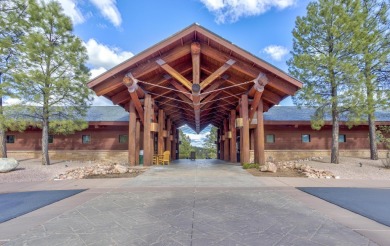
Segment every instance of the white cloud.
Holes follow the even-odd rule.
[[[273,59],[277,61],[280,61],[287,53],[288,55],[289,50],[286,48],[282,46],[274,45],[270,45],[263,49],[263,51],[267,54]]]
[[[103,44],[98,43],[94,39],[90,39],[84,44],[87,49],[87,51],[89,58],[88,62],[91,66],[96,67],[99,69],[103,68],[108,70],[109,69],[128,59],[133,56],[133,53],[126,51],[122,51],[117,48],[111,48]]]
[[[114,26],[119,27],[121,24],[122,20],[121,15],[118,10],[116,6],[116,0],[90,0],[91,3],[94,4],[96,8],[98,8],[103,17],[110,21]]]
[[[15,98],[11,98],[7,97],[9,98],[4,98],[3,105],[4,106],[16,105],[21,103],[22,101],[19,99]]]
[[[58,1],[60,3],[64,11],[64,13],[70,17],[74,25],[80,24],[84,22],[85,20],[85,18],[76,4],[77,0],[55,0]],[[53,0],[45,0],[46,4],[47,3]]]
[[[100,68],[91,69],[90,72],[91,74],[90,79],[96,78],[98,76],[102,74],[107,71],[107,69],[102,67],[98,67]]]
[[[199,0],[204,4],[208,10],[216,15],[216,23],[234,22],[238,21],[241,17],[254,16],[262,14],[272,8],[282,9],[286,8],[295,4],[296,0]]]

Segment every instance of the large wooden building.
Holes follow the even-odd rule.
[[[219,158],[228,161],[246,163],[250,162],[265,163],[267,150],[269,155],[275,155],[278,150],[280,158],[296,158],[295,153],[300,151],[315,150],[327,151],[330,147],[330,127],[325,126],[324,130],[318,132],[311,130],[308,117],[300,118],[301,114],[310,115],[310,111],[292,112],[292,108],[280,107],[273,107],[286,97],[292,95],[302,87],[302,83],[275,67],[200,26],[194,24],[120,64],[89,82],[88,85],[97,95],[106,97],[119,107],[92,108],[88,120],[90,125],[88,129],[71,136],[54,136],[50,149],[62,157],[71,150],[76,157],[76,149],[81,156],[93,155],[89,158],[98,158],[104,151],[106,156],[119,156],[123,159],[125,154],[130,165],[137,165],[139,161],[139,151],[143,149],[144,165],[151,165],[153,155],[168,150],[171,154],[171,159],[176,159],[178,155],[178,137],[177,128],[186,124],[198,133],[211,124],[219,128],[217,145]],[[26,133],[9,135],[8,149],[12,152],[29,150],[34,151],[40,148],[39,131],[30,130]],[[341,144],[341,149],[364,149],[368,147],[365,137],[366,125],[343,136],[345,144]],[[264,119],[264,112],[270,111],[271,119]],[[271,115],[278,115],[278,120],[273,120]]]

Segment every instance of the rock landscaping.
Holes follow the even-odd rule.
[[[93,178],[108,178],[119,177],[117,178],[124,177],[135,177],[144,172],[149,168],[143,167],[133,167],[125,166],[120,164],[112,163],[101,163],[91,166],[81,167],[67,171],[63,174],[60,174],[54,179],[59,180],[82,179]]]
[[[333,178],[338,179],[339,177],[334,175],[332,172],[323,170],[319,170],[315,169],[308,165],[303,163],[303,162],[310,161],[315,161],[320,160],[323,158],[321,157],[312,157],[308,158],[289,161],[285,161],[277,162],[270,161],[266,162],[266,164],[262,166],[260,166],[260,171],[263,172],[271,172],[276,173],[279,169],[280,171],[291,170],[296,171],[300,173],[309,178],[320,178],[329,179]]]

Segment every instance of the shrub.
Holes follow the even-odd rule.
[[[255,163],[244,163],[243,165],[243,169],[249,169],[254,168],[258,169],[259,168],[259,164]]]
[[[386,158],[382,160],[382,161],[384,168],[389,169],[390,169],[390,152],[388,152]]]

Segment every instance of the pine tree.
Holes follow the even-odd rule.
[[[331,115],[332,129],[331,158],[331,163],[339,163],[339,123],[340,117],[354,107],[357,102],[353,100],[356,92],[350,89],[352,84],[357,83],[356,75],[358,69],[352,64],[353,56],[353,52],[352,37],[354,32],[358,28],[356,22],[352,21],[356,14],[358,7],[356,1],[348,0],[320,0],[316,2],[309,3],[306,16],[297,18],[295,27],[293,31],[293,46],[292,57],[288,62],[290,73],[294,76],[303,81],[304,86],[293,99],[298,106],[304,106],[316,109],[315,114],[312,118],[312,127],[319,130],[324,124],[326,117]]]
[[[217,156],[216,144],[215,143],[217,140],[217,128],[213,126],[214,127],[211,127],[210,131],[211,132],[206,135],[205,146],[206,151],[207,149],[207,157],[212,158],[216,158]]]
[[[21,38],[24,33],[23,26],[24,16],[27,6],[26,1],[22,0],[6,1],[8,0],[0,0],[0,158],[7,158],[6,139],[6,135],[5,133],[7,129],[22,130],[23,127],[5,116],[3,106],[3,99],[11,96],[15,97],[11,92],[8,81],[12,79],[9,72],[17,63],[17,49],[15,49],[16,45],[21,42]]]
[[[360,22],[360,27],[354,37],[357,44],[356,51],[356,64],[359,68],[360,74],[360,80],[364,83],[355,90],[363,92],[358,99],[360,103],[354,112],[353,116],[360,118],[364,116],[368,119],[370,146],[370,158],[374,160],[378,159],[377,141],[376,139],[375,112],[378,109],[390,108],[390,80],[389,75],[390,71],[388,70],[390,54],[390,22],[389,18],[390,14],[389,10],[390,6],[389,2],[374,0],[358,0],[360,3],[360,16],[354,20]]]
[[[180,156],[181,158],[185,158],[190,156],[190,152],[194,150],[193,149],[191,145],[191,141],[189,137],[190,136],[185,135],[182,130],[179,129],[179,141],[181,141],[181,143],[179,146],[179,150]]]
[[[86,50],[81,40],[72,33],[72,24],[70,18],[65,15],[58,2],[51,1],[46,4],[43,0],[39,3],[30,0],[27,10],[28,22],[26,35],[22,37],[22,45],[17,46],[21,54],[19,58],[20,62],[13,72],[15,82],[13,86],[20,96],[23,105],[27,105],[23,111],[24,117],[29,117],[35,121],[38,127],[42,128],[42,165],[49,165],[48,144],[49,133],[70,133],[77,130],[81,130],[88,126],[83,120],[92,99],[91,92],[86,85],[90,73],[85,65],[87,58]]]

